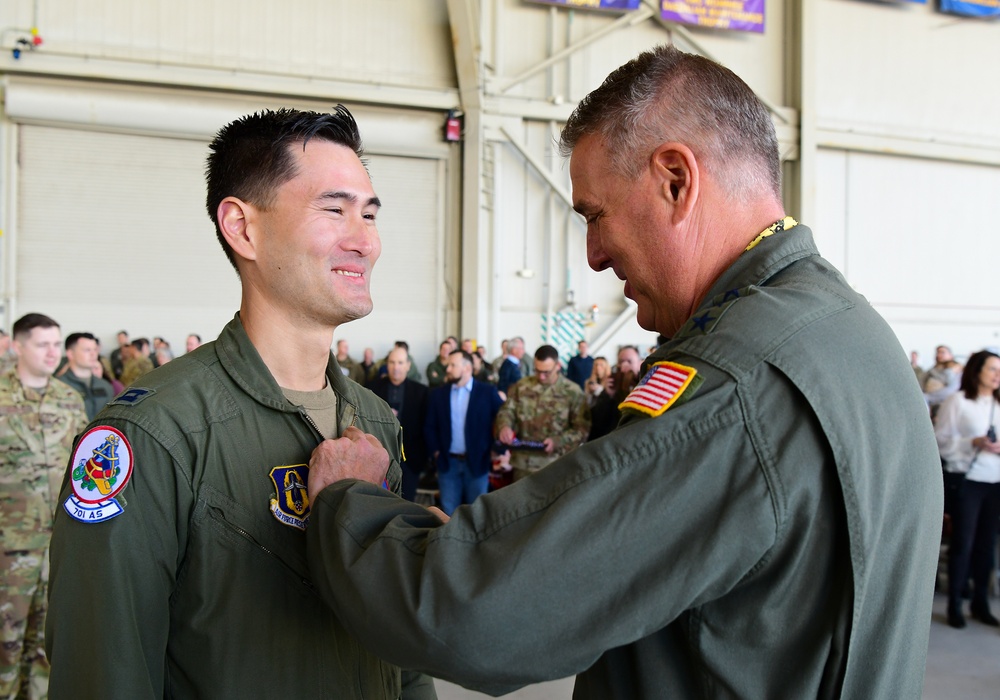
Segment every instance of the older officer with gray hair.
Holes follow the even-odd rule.
[[[818,253],[809,230],[784,213],[780,193],[780,165],[774,129],[764,105],[734,73],[708,59],[660,46],[617,69],[579,105],[562,132],[561,147],[571,158],[574,207],[586,220],[589,264],[624,279],[624,293],[637,302],[639,324],[669,339],[644,362],[641,382],[624,400],[619,428],[515,484],[460,508],[446,523],[376,487],[389,463],[384,452],[362,438],[341,440],[313,456],[309,487],[314,519],[307,534],[310,562],[322,595],[363,643],[391,661],[497,694],[530,683],[578,673],[575,699],[710,698],[916,698],[921,694],[941,519],[941,477],[931,425],[904,353],[886,323]]]

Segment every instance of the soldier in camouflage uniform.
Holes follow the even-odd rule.
[[[125,387],[130,386],[154,369],[153,363],[149,356],[149,341],[145,338],[139,338],[132,342],[129,348],[123,350],[122,357],[124,363],[120,380]]]
[[[495,432],[500,442],[510,445],[516,441],[542,443],[538,449],[520,449],[515,445],[510,459],[516,481],[545,466],[557,458],[563,456],[586,440],[591,425],[590,410],[582,391],[577,385],[561,375],[558,351],[552,345],[543,345],[536,350],[534,358],[534,375],[523,379],[510,386],[506,403],[501,408],[495,423]]]
[[[48,577],[48,549],[57,499],[74,437],[87,423],[82,398],[72,387],[50,378],[61,356],[61,333],[58,325],[46,315],[28,314],[14,324],[13,335],[18,358],[16,365],[0,376],[0,537],[3,547],[0,577],[0,697],[46,698],[50,665],[45,655],[43,635]]]

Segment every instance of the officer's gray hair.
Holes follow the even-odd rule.
[[[683,52],[671,46],[661,46],[640,55],[611,73],[602,85],[585,97],[571,115],[561,135],[559,145],[562,155],[569,156],[583,135],[600,134],[613,166],[618,175],[632,179],[647,165],[649,156],[662,142],[677,141],[691,148],[702,167],[716,178],[735,199],[745,202],[766,192],[780,200],[781,172],[776,135],[768,110],[747,85],[730,70],[704,57]]]

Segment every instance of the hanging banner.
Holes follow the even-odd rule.
[[[966,16],[981,17],[1000,17],[1000,0],[940,0],[940,10],[944,12],[949,13]]]
[[[764,33],[764,8],[765,0],[661,0],[661,17],[666,20],[703,27],[721,29],[746,31]]]
[[[561,6],[573,9],[586,9],[619,11],[631,11],[637,9],[642,0],[526,0],[531,3]]]

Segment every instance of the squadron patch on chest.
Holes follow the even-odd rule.
[[[274,517],[281,523],[305,531],[309,521],[310,507],[307,488],[309,467],[305,464],[295,465],[274,467],[270,472],[270,477],[275,487],[275,494],[270,501],[270,509]]]
[[[679,400],[684,393],[690,389],[692,393],[697,386],[697,369],[667,361],[662,361],[654,364],[647,372],[632,391],[619,406],[619,410],[629,410],[656,417],[662,414]]]
[[[123,513],[122,506],[115,497],[124,489],[132,475],[133,467],[133,453],[127,438],[119,431],[109,426],[98,426],[90,430],[81,437],[73,454],[71,480],[72,495],[64,502],[64,507],[72,517],[82,522],[103,522]]]

